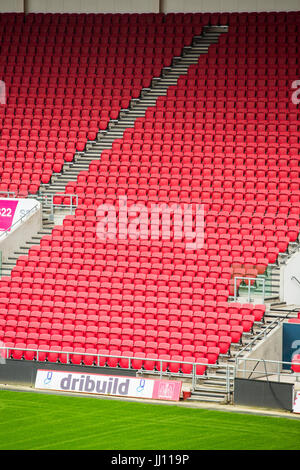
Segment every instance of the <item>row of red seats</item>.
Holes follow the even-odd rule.
[[[167,264],[172,260],[174,264],[178,264],[184,261],[191,263],[196,263],[198,258],[206,254],[217,255],[217,252],[223,250],[233,257],[246,255],[246,253],[250,253],[259,258],[261,256],[267,256],[267,251],[271,257],[278,252],[273,245],[278,241],[274,238],[270,243],[264,244],[264,237],[256,242],[255,247],[251,243],[251,237],[244,244],[239,245],[235,242],[231,244],[228,240],[223,239],[216,235],[210,234],[206,243],[197,250],[190,250],[183,240],[183,246],[175,245],[162,249],[160,253],[155,249],[150,249],[145,245],[137,246],[135,250],[131,248],[130,250],[120,244],[116,244],[114,247],[101,249],[100,243],[91,245],[90,244],[88,249],[86,244],[80,247],[55,245],[48,245],[43,244],[43,247],[31,251],[28,256],[20,256],[17,262],[18,267],[36,263],[37,259],[49,256],[49,258],[81,258],[98,260],[107,259],[114,260],[119,256],[124,257],[130,261],[134,261],[139,254],[145,263],[152,257],[154,263],[160,263]],[[281,243],[285,244],[289,241],[285,236]]]
[[[143,369],[147,371],[167,371],[174,374],[180,373],[190,375],[193,371],[193,363],[197,364],[194,367],[196,375],[203,375],[210,361],[213,365],[216,356],[218,353],[218,348],[213,348],[207,353],[208,357],[203,357],[204,351],[200,350],[196,357],[184,356],[177,354],[172,355],[166,354],[159,356],[158,354],[141,352],[134,354],[129,350],[122,351],[117,349],[95,348],[91,347],[86,349],[67,346],[58,349],[55,345],[51,349],[39,347],[36,342],[32,341],[26,344],[22,342],[15,344],[10,342],[6,345],[5,356],[18,360],[22,359],[29,360],[35,360],[52,362],[54,363],[58,361],[63,364],[70,363],[74,364],[95,365],[102,367],[108,366],[109,367],[133,368],[138,370]]]
[[[111,341],[101,341],[117,339],[114,343],[122,344],[126,341],[124,346],[131,349],[138,342],[143,342],[145,347],[152,348],[154,353],[163,347],[168,350],[177,349],[182,350],[184,345],[193,346],[189,350],[193,350],[197,345],[219,347],[221,354],[226,354],[232,342],[236,343],[240,341],[243,331],[250,331],[253,325],[254,318],[251,314],[240,319],[236,316],[231,319],[231,323],[218,324],[212,323],[207,325],[199,322],[192,328],[188,328],[183,321],[181,328],[174,324],[179,322],[165,322],[169,330],[158,329],[153,330],[141,327],[131,328],[125,323],[119,323],[119,326],[103,326],[75,327],[71,329],[69,324],[65,325],[58,323],[30,321],[1,321],[2,325],[1,338],[5,343],[14,339],[25,341],[33,339],[34,335],[40,338],[42,334],[45,341],[47,336],[47,345],[53,345],[52,341],[62,346],[75,344],[82,346],[89,344],[109,343]]]
[[[0,318],[15,319],[19,312],[19,320],[26,320],[29,311],[38,318],[53,316],[53,318],[67,319],[69,314],[76,313],[76,317],[71,320],[76,324],[91,324],[96,325],[102,318],[111,312],[112,316],[120,316],[123,318],[139,318],[163,320],[190,321],[191,319],[200,317],[201,321],[205,318],[206,314],[211,313],[207,316],[214,322],[211,312],[216,312],[218,315],[223,313],[245,315],[253,314],[256,320],[260,321],[264,315],[265,309],[262,305],[243,304],[241,305],[225,301],[221,301],[197,299],[193,303],[187,302],[180,303],[173,297],[166,309],[154,306],[141,306],[135,308],[129,305],[108,304],[104,303],[100,305],[95,304],[95,299],[91,297],[92,303],[86,303],[86,296],[82,295],[83,291],[78,287],[78,293],[80,302],[76,303],[72,302],[49,301],[47,300],[43,301],[36,299],[19,299],[13,296],[10,300],[6,297],[0,298]],[[97,279],[90,279],[90,281],[83,279],[76,280],[68,277],[69,282],[75,281],[76,286],[80,286],[81,282],[96,283]],[[58,282],[65,278],[61,277],[56,279],[45,277],[47,282],[53,281]],[[112,276],[120,274],[117,270],[113,275],[108,271],[106,272]],[[152,275],[152,282],[155,282],[155,278],[160,276]],[[43,278],[36,280],[37,285]],[[168,284],[173,282],[171,277]],[[100,320],[97,315],[100,311]],[[49,312],[54,313],[51,316]]]
[[[34,25],[46,24],[51,25],[58,25],[62,27],[66,25],[76,25],[88,27],[90,25],[115,25],[138,24],[145,27],[150,25],[161,24],[171,25],[189,24],[198,24],[203,20],[204,24],[207,24],[210,18],[219,18],[221,14],[198,13],[111,13],[31,13],[25,14],[19,13],[3,13],[0,19],[11,28],[15,24],[23,23],[27,27]]]
[[[72,216],[67,216],[66,225],[69,232],[67,236],[61,231],[59,226],[54,229],[57,233],[51,237],[47,235],[41,239],[40,248],[45,247],[68,247],[72,247],[75,252],[79,253],[81,249],[86,249],[88,254],[90,254],[89,250],[107,250],[119,248],[123,250],[134,251],[140,250],[146,254],[151,253],[183,253],[187,252],[186,247],[184,243],[176,243],[175,247],[171,242],[164,240],[158,243],[154,240],[141,240],[139,241],[131,240],[130,245],[124,241],[111,240],[103,242],[96,236],[85,237],[85,228],[74,220],[72,225],[68,224]],[[204,240],[207,245],[220,243],[220,245],[229,245],[232,247],[238,246],[247,247],[251,246],[255,247],[273,247],[278,246],[282,252],[286,251],[289,242],[289,238],[284,236],[272,236],[268,233],[261,236],[248,235],[241,233],[228,232],[226,229],[229,225],[208,223],[204,235]],[[36,247],[32,247],[29,251],[29,255],[35,254]],[[206,272],[202,266],[199,270],[199,275],[201,275],[201,269]],[[212,275],[218,271],[216,269],[211,271]],[[215,209],[218,209],[218,204],[215,204]]]
[[[145,318],[137,311],[136,317],[130,316],[131,306],[127,305],[125,310],[121,312],[118,305],[102,304],[98,307],[101,314],[99,321],[96,313],[91,314],[75,313],[84,307],[82,303],[86,298],[82,297],[76,306],[71,294],[67,295],[65,312],[46,310],[42,312],[35,310],[25,310],[25,305],[20,303],[22,308],[19,314],[14,309],[8,310],[3,309],[0,316],[1,321],[4,331],[21,331],[36,332],[41,328],[51,330],[54,323],[61,332],[65,325],[70,325],[68,331],[72,330],[75,335],[79,331],[87,330],[88,335],[96,335],[100,328],[129,328],[131,336],[134,329],[154,330],[157,334],[161,331],[167,331],[166,335],[172,332],[193,333],[203,334],[209,331],[231,331],[231,326],[245,326],[245,322],[250,320],[250,328],[254,321],[261,321],[266,310],[260,305],[254,306],[246,305],[239,309],[222,307],[224,303],[207,302],[208,311],[197,310],[197,311],[173,309],[169,310],[158,309],[156,313],[151,311],[151,317]],[[53,304],[53,310],[60,300],[46,300],[41,304],[49,307]],[[238,342],[244,329],[240,329],[240,336],[233,341]],[[217,304],[215,310],[210,304]],[[33,300],[39,300],[37,294]],[[150,313],[150,309],[146,309],[145,313]],[[40,331],[48,334],[51,331]],[[22,297],[22,301],[27,299]]]
[[[114,294],[118,294],[118,299],[121,292],[126,296],[139,295],[150,296],[157,295],[164,298],[169,289],[171,299],[178,298],[178,293],[182,293],[182,298],[189,299],[193,293],[193,289],[200,289],[195,295],[198,305],[202,305],[200,298],[202,288],[219,291],[224,290],[228,285],[231,290],[233,283],[233,278],[237,276],[242,277],[248,276],[253,277],[257,276],[258,269],[246,269],[246,267],[226,268],[215,266],[210,267],[210,278],[205,278],[206,271],[203,266],[199,266],[199,273],[202,277],[168,275],[155,276],[141,273],[135,281],[133,273],[128,273],[127,277],[123,279],[118,277],[114,278],[111,272],[101,272],[98,279],[93,281],[90,285],[87,281],[70,279],[66,280],[60,278],[56,279],[47,277],[44,282],[42,277],[36,277],[33,281],[31,278],[13,277],[9,285],[1,286],[1,293],[8,295],[12,299],[27,299],[31,296],[35,300],[42,299],[55,301],[62,296],[62,291],[66,291],[66,302],[75,301],[76,286],[79,294],[78,301],[80,303],[84,300],[90,299],[89,294],[94,297],[101,293],[106,294],[110,293]],[[217,310],[224,311],[224,307],[218,307],[212,304],[211,308]],[[154,282],[154,277],[159,279]],[[127,297],[128,301],[132,297]],[[45,289],[45,295],[42,294]],[[112,282],[109,281],[113,278]]]
[[[1,75],[12,76],[10,75],[21,76],[27,75],[31,76],[33,75],[48,76],[52,75],[87,76],[100,75],[112,78],[117,75],[118,79],[123,76],[134,76],[134,64],[125,64],[123,57],[120,61],[122,67],[121,74],[119,64],[106,65],[104,64],[96,64],[78,63],[78,61],[73,64],[59,64],[55,65],[51,64],[35,64],[31,63],[27,64],[14,64],[0,63],[0,67]],[[135,77],[144,77],[151,73],[151,70],[157,72],[159,77],[161,72],[161,67],[157,66],[154,64],[149,64],[147,65],[136,65],[137,72]],[[170,63],[171,58],[170,55],[167,59],[168,63]],[[145,68],[145,76],[143,71]]]
[[[79,55],[75,56],[71,55],[73,51],[70,52],[70,56],[53,54],[53,56],[35,56],[22,55],[8,57],[5,59],[0,59],[3,67],[5,64],[25,67],[30,65],[34,66],[53,65],[58,67],[78,64],[104,66],[106,65],[111,67],[118,66],[120,76],[124,73],[122,66],[131,65],[141,66],[142,65],[169,65],[173,56],[180,55],[184,44],[172,46],[166,46],[162,40],[162,44],[155,47],[137,47],[126,48],[122,56],[123,60],[120,57],[120,51],[118,57],[111,54],[110,50],[107,51],[106,56],[101,56]],[[127,61],[125,57],[131,57],[132,59]]]
[[[221,65],[226,64],[229,66],[236,66],[238,61],[242,67],[246,64],[253,67],[254,66],[266,67],[267,66],[279,66],[287,67],[288,65],[293,66],[299,66],[299,61],[297,56],[285,56],[281,57],[277,55],[273,55],[271,50],[266,51],[262,51],[258,58],[257,54],[253,53],[253,55],[247,51],[247,54],[242,54],[241,58],[239,54],[239,49],[235,50],[230,47],[230,54],[227,54],[228,50],[224,50],[224,56],[220,54],[220,52],[214,54],[211,52],[209,56],[204,56],[200,58],[201,63],[206,64],[219,64]]]
[[[264,25],[269,28],[273,26],[284,28],[299,22],[299,13],[296,11],[291,11],[283,12],[271,12],[211,13],[161,13],[157,14],[149,13],[114,13],[96,13],[81,14],[39,13],[36,14],[30,13],[26,15],[22,13],[3,13],[0,20],[12,28],[14,24],[24,23],[29,24],[56,24],[60,25],[71,24],[85,25],[98,24],[108,24],[123,25],[128,23],[135,24],[137,21],[140,24],[149,25],[154,23],[179,24],[183,23],[187,24],[192,22],[199,23],[200,19],[203,24],[227,24],[244,26],[249,27],[255,26],[260,27]]]

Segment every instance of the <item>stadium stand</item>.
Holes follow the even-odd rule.
[[[97,353],[103,354],[101,365],[129,367],[128,356],[135,357],[130,366],[151,371],[158,368],[157,359],[164,359],[163,367],[174,373],[191,373],[190,363],[197,361],[213,365],[236,344],[242,341],[243,333],[252,331],[254,323],[263,320],[265,305],[241,304],[227,301],[232,292],[234,275],[255,277],[264,273],[269,263],[275,263],[279,253],[287,249],[289,242],[297,242],[299,231],[299,110],[291,101],[291,81],[300,74],[299,35],[300,13],[285,13],[133,16],[136,43],[142,45],[140,81],[135,85],[137,62],[131,77],[132,90],[126,97],[128,103],[171,58],[200,31],[204,24],[228,24],[229,28],[199,61],[162,97],[119,139],[71,183],[66,186],[65,194],[78,194],[79,203],[74,216],[69,216],[25,256],[20,257],[10,276],[0,281],[0,338],[6,345],[20,347],[12,356],[32,360],[36,355],[25,348],[61,350],[61,353],[39,353],[38,359],[66,362],[69,353],[72,362],[90,364]],[[97,209],[101,204],[113,204],[117,212],[119,195],[127,195],[129,204],[140,203],[202,203],[205,207],[205,241],[201,250],[189,251],[184,243],[171,236],[169,240],[99,240],[96,233]],[[114,107],[111,100],[103,116],[99,112],[99,101],[85,109],[82,96],[77,117],[88,123],[82,141],[70,123],[65,135],[67,146],[53,150],[52,156],[58,154],[59,172],[65,160],[72,159],[77,143],[93,137],[98,129],[106,127],[109,119],[116,119],[123,103]],[[93,68],[97,58],[123,58],[114,44],[107,57],[91,47],[86,49],[86,37],[75,34],[76,44],[70,45],[70,56],[60,56],[61,66],[73,70],[76,84],[82,83],[79,62],[81,56],[86,84],[91,71],[85,65],[90,58]],[[40,24],[53,26],[58,46],[71,35],[61,33],[74,30],[74,15],[64,17],[32,15],[28,21],[28,32],[37,31]],[[84,30],[94,38],[91,17],[95,29],[99,21],[105,30],[107,20],[116,37],[125,40],[129,19],[127,15],[87,16]],[[53,100],[50,114],[58,111],[57,132],[65,115],[69,116],[73,106],[68,106],[67,87],[60,108]],[[119,84],[115,66],[103,91],[109,90],[113,101],[114,91],[129,90],[125,79]],[[151,44],[154,56],[149,55],[145,41],[155,37],[159,43]],[[48,89],[56,66],[56,55],[44,89]],[[128,60],[137,60],[139,48],[136,44]],[[44,52],[55,45],[39,43]],[[23,158],[38,162],[26,150]],[[145,70],[149,56],[152,64],[147,76]],[[5,64],[13,73],[19,65]],[[90,84],[92,96],[96,88],[96,80]],[[19,84],[15,99],[22,98]],[[67,84],[60,68],[63,88]],[[203,374],[206,366],[199,366],[198,373]],[[6,31],[14,31],[17,20]],[[43,165],[39,177],[48,172]],[[93,108],[98,116],[93,123]],[[59,100],[57,87],[53,96]],[[38,109],[36,99],[32,110]],[[29,130],[35,129],[31,120]],[[42,142],[48,143],[50,134]],[[117,36],[121,27],[124,34]]]

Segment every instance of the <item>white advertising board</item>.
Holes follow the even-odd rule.
[[[48,390],[73,392],[77,393],[100,394],[104,395],[140,398],[169,400],[178,401],[180,396],[182,382],[176,381],[149,379],[121,376],[114,376],[64,371],[42,370],[38,370],[36,375],[35,388]]]
[[[12,226],[17,223],[20,219],[24,217],[24,221],[27,213],[28,213],[36,206],[40,206],[40,204],[37,200],[31,199],[18,199],[8,198],[6,199],[0,199],[0,232],[5,232],[6,230],[10,230]]]

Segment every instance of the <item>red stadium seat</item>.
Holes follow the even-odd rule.
[[[295,373],[300,373],[300,355],[298,354],[294,354],[293,358],[292,356],[292,361],[291,370]]]

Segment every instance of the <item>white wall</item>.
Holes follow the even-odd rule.
[[[24,11],[24,0],[0,0],[0,13],[15,12],[16,12],[20,13]]]
[[[162,8],[165,13],[174,12],[246,12],[257,11],[255,12],[264,11],[296,11],[300,10],[300,0],[288,0],[284,1],[280,0],[162,0]]]
[[[295,253],[289,260],[286,265],[282,266],[280,276],[280,299],[285,302],[289,305],[295,304],[296,305],[300,305],[300,287],[296,280],[291,278],[294,276],[300,280],[300,253]]]
[[[31,237],[36,235],[38,231],[40,231],[42,227],[42,211],[41,204],[37,200],[31,199],[19,199],[20,205],[17,212],[20,216],[20,210],[23,209],[27,211],[35,207],[37,208],[22,220],[22,222],[18,223],[19,218],[14,219],[14,223],[16,224],[7,235],[3,234],[0,237],[0,250],[2,253],[2,261],[6,262],[9,257],[22,246],[24,246],[25,241],[31,239]]]
[[[159,0],[79,0],[26,0],[26,12],[31,12],[38,13],[36,12],[57,13],[101,13],[128,13],[132,12],[141,13],[151,13],[149,12],[158,13],[159,11]]]

